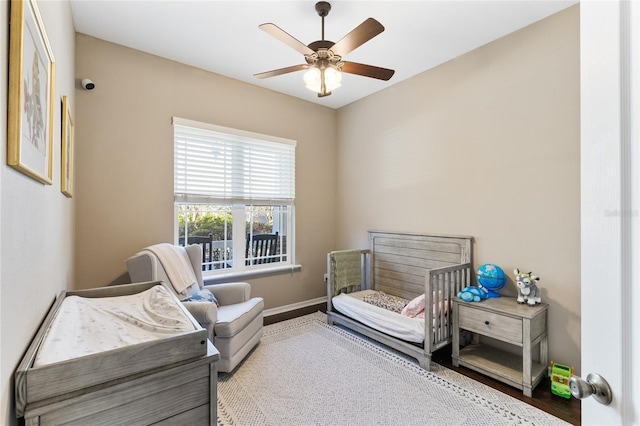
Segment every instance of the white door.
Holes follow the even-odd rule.
[[[581,51],[581,282],[581,351],[581,375],[584,380],[590,372],[600,374],[609,382],[613,392],[613,401],[607,406],[600,404],[592,397],[582,399],[582,425],[640,425],[640,338],[640,281],[639,277],[640,249],[640,213],[638,202],[640,187],[639,99],[640,4],[636,1],[606,1],[584,0],[580,3]]]

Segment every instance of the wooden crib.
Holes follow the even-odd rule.
[[[330,252],[327,258],[327,292],[328,296],[327,309],[328,323],[342,325],[417,359],[422,368],[429,371],[432,353],[452,342],[452,315],[448,314],[453,299],[462,288],[472,284],[472,237],[376,231],[369,231],[370,249],[356,251],[361,257],[359,282],[345,282],[339,275],[345,271],[336,265],[336,260],[346,252]],[[366,290],[375,290],[410,300],[425,294],[425,306],[434,308],[425,310],[423,335],[418,342],[411,342],[380,331],[389,325],[382,323],[377,312],[374,318],[353,318],[337,310],[333,303],[335,298],[343,294],[351,294]],[[401,315],[394,312],[387,311],[389,315]]]

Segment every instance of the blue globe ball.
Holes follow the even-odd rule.
[[[476,274],[479,285],[487,290],[489,294],[489,297],[500,297],[500,295],[496,292],[504,287],[506,283],[506,276],[503,270],[498,266],[494,264],[483,264],[478,269]]]

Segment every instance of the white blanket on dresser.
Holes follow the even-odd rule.
[[[165,288],[158,284],[147,290],[133,295],[98,298],[87,298],[76,296],[69,296],[64,299],[44,338],[36,356],[34,366],[40,366],[153,340],[195,330],[192,323]]]

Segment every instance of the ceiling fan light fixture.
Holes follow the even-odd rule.
[[[303,77],[306,87],[310,90],[315,91],[319,91],[321,84],[321,73],[319,69],[315,67],[311,67],[304,73]]]
[[[312,67],[307,70],[303,76],[306,88],[320,94],[325,94],[333,91],[341,86],[341,81],[342,75],[334,66],[330,66],[323,70],[316,67]],[[324,78],[324,92],[322,81]]]
[[[342,74],[334,67],[332,66],[325,69],[324,74],[325,84],[326,90],[330,92],[337,88],[341,86]]]
[[[363,44],[384,31],[384,27],[373,18],[369,18],[337,42],[325,40],[324,23],[325,18],[331,9],[331,4],[325,1],[316,2],[316,11],[322,20],[322,39],[306,45],[272,23],[260,24],[259,28],[288,45],[303,55],[306,63],[256,74],[253,75],[258,78],[267,78],[302,70],[307,70],[303,77],[306,87],[317,93],[318,97],[323,97],[331,95],[332,91],[341,86],[342,72],[387,81],[394,74],[394,70],[352,62],[344,62],[343,57]]]

